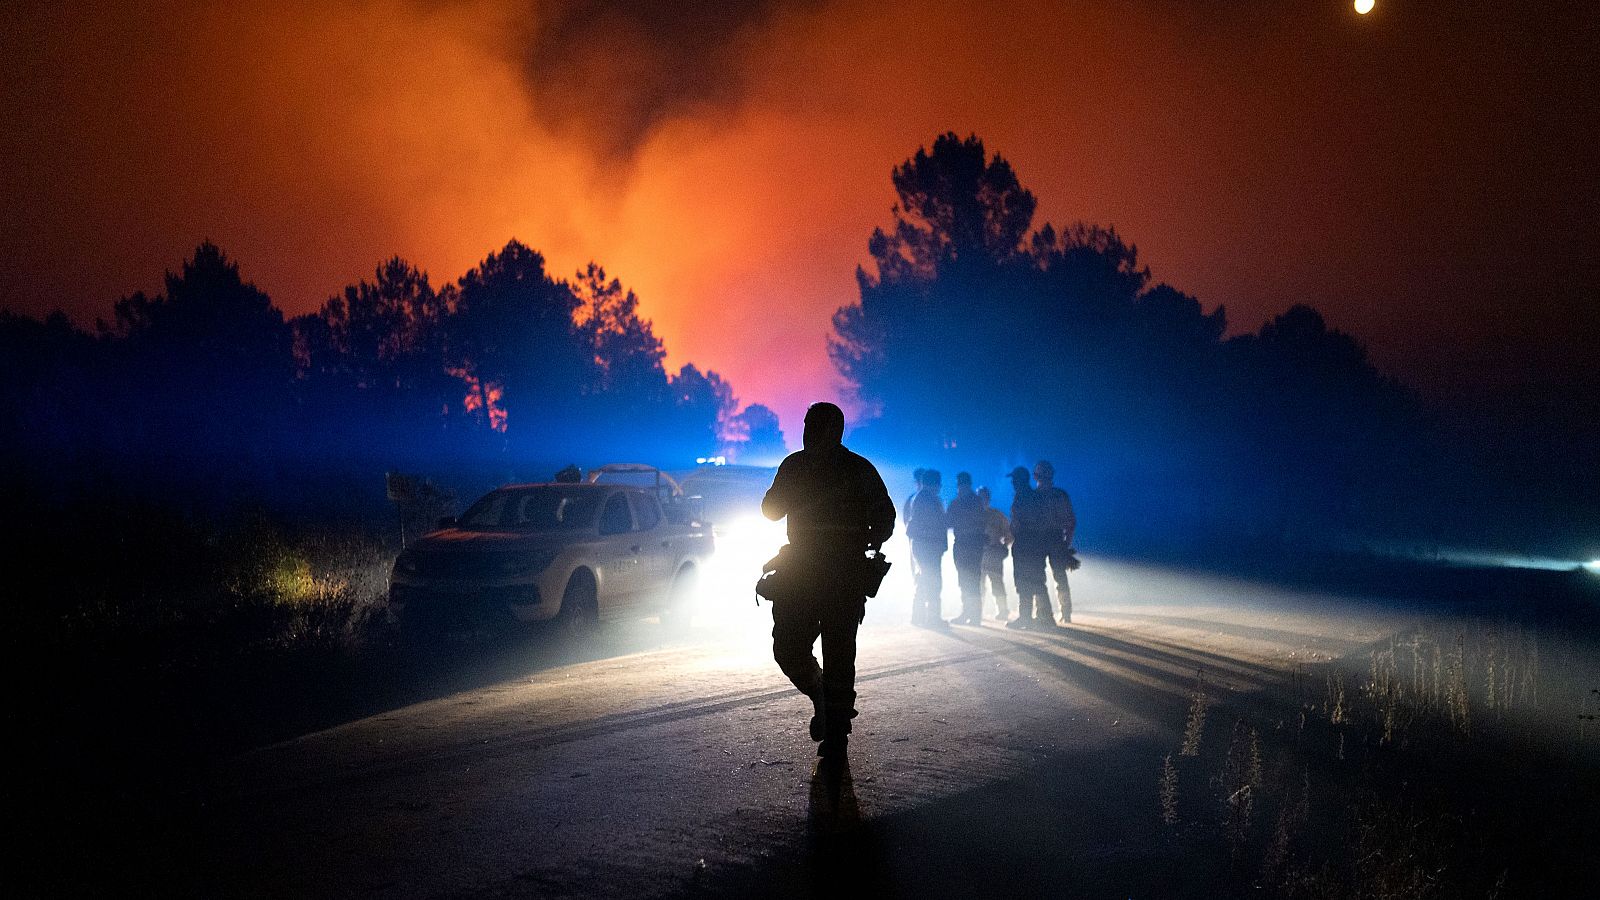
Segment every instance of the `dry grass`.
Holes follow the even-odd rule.
[[[235,666],[245,657],[291,653],[344,653],[360,648],[387,623],[386,578],[393,551],[381,537],[356,527],[294,527],[259,515],[213,522],[163,506],[99,498],[19,513],[29,526],[8,536],[20,554],[54,576],[38,585],[25,602],[8,606],[9,630],[32,643],[49,646],[70,665],[103,660],[121,670],[144,669],[169,672],[220,665]]]
[[[1595,660],[1581,639],[1554,639],[1527,622],[1453,620],[1415,627],[1365,654],[1358,669],[1349,660],[1324,667],[1322,697],[1307,703],[1304,670],[1289,672],[1277,699],[1205,698],[1204,681],[1196,681],[1180,747],[1162,760],[1158,780],[1162,829],[1196,853],[1210,845],[1253,890],[1267,896],[1394,898],[1519,895],[1566,878],[1560,871],[1529,871],[1527,859],[1582,857],[1589,849],[1574,846],[1583,824],[1539,824],[1533,831],[1515,810],[1528,794],[1562,791],[1574,772],[1592,783],[1600,690],[1575,691],[1572,677],[1594,672]],[[1206,705],[1239,712],[1227,744],[1203,742]],[[1558,695],[1566,715],[1549,708]],[[1298,708],[1272,712],[1278,701]],[[1192,815],[1209,805],[1215,816]],[[1575,729],[1570,710],[1579,708]]]
[[[1193,757],[1199,754],[1204,735],[1207,701],[1205,690],[1204,669],[1198,669],[1196,675],[1196,682],[1190,694],[1190,704],[1185,726],[1183,742],[1179,751],[1181,756]]]
[[[1172,761],[1172,756],[1169,754],[1164,758],[1159,788],[1161,815],[1163,824],[1169,828],[1178,824],[1178,772]]]

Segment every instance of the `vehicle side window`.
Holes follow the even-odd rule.
[[[660,509],[654,497],[648,494],[634,493],[631,497],[635,513],[635,518],[638,523],[638,530],[647,531],[656,527],[661,517]]]
[[[624,533],[632,530],[633,524],[627,500],[624,494],[618,493],[612,495],[607,501],[600,519],[599,530],[602,535],[610,535]]]

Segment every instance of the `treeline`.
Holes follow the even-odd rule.
[[[1252,538],[1274,541],[1330,541],[1349,533],[1416,532],[1427,516],[1418,499],[1438,485],[1434,437],[1421,407],[1404,387],[1376,370],[1355,338],[1329,327],[1316,309],[1296,304],[1252,334],[1228,338],[1225,309],[1205,310],[1195,298],[1153,277],[1117,231],[1089,225],[1034,227],[1035,199],[1000,155],[988,156],[980,139],[946,134],[893,171],[898,199],[891,228],[874,232],[869,247],[876,271],[858,270],[859,301],[837,310],[830,352],[837,369],[878,420],[856,442],[896,450],[923,463],[972,469],[990,483],[1012,464],[1049,457],[1080,504],[1085,532],[1105,542],[1207,543]]]
[[[1560,494],[1593,498],[1593,477],[1575,483],[1553,442],[1446,433],[1406,388],[1375,369],[1358,340],[1329,326],[1314,308],[1294,304],[1254,332],[1228,337],[1226,313],[1152,277],[1133,245],[1111,228],[1034,224],[1036,201],[1004,158],[988,154],[980,140],[947,134],[894,169],[894,224],[871,235],[872,271],[858,270],[859,299],[835,312],[829,354],[860,409],[849,442],[891,466],[968,469],[1008,500],[999,475],[1013,465],[1049,457],[1082,509],[1082,532],[1090,545],[1179,544],[1205,549],[1240,541],[1299,546],[1385,535],[1411,540],[1488,539],[1552,528]],[[397,469],[445,478],[464,495],[511,479],[546,478],[557,465],[627,459],[675,467],[720,451],[772,463],[785,451],[777,416],[759,404],[740,410],[729,383],[690,364],[668,373],[663,345],[638,310],[638,298],[597,265],[558,279],[537,252],[514,240],[456,280],[439,286],[410,262],[392,258],[309,314],[288,319],[216,246],[203,243],[157,296],[128,295],[92,330],[79,329],[59,313],[38,321],[0,311],[0,463],[10,484],[33,488],[99,479],[158,496],[191,497],[199,484],[225,505],[243,498],[281,509],[341,507],[355,475],[371,510],[384,502],[381,473]]]
[[[306,503],[353,471],[487,472],[489,478],[546,477],[553,462],[572,460],[586,465],[616,457],[669,464],[717,452],[782,448],[776,416],[759,404],[739,411],[732,387],[715,372],[685,365],[670,374],[664,367],[665,347],[638,311],[638,297],[594,263],[569,280],[552,277],[541,254],[514,240],[454,282],[436,286],[414,265],[394,257],[308,314],[288,319],[219,248],[207,242],[165,280],[164,293],[127,295],[92,332],[77,328],[60,312],[40,321],[0,311],[0,412],[9,472],[56,484],[87,476],[132,478],[157,491],[169,486],[182,496],[199,480],[224,489],[232,481],[259,495],[304,493]]]

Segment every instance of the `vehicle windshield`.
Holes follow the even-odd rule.
[[[582,530],[593,526],[600,501],[607,492],[583,485],[551,485],[495,491],[478,500],[460,519],[459,528],[479,530],[558,531]]]

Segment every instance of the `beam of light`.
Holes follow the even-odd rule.
[[[1362,545],[1359,549],[1382,557],[1472,567],[1531,569],[1554,571],[1571,571],[1578,567],[1593,570],[1600,566],[1600,560],[1585,562],[1567,557],[1543,556],[1488,549],[1431,546],[1419,547],[1395,544],[1391,545]]]
[[[761,566],[776,554],[786,541],[786,529],[782,523],[770,521],[759,515],[748,515],[715,525],[716,550],[714,556],[706,565],[699,587],[702,600],[713,600],[718,606],[742,597],[754,602],[754,584],[761,574]],[[703,602],[701,608],[711,605]]]
[[[1592,573],[1600,574],[1600,559],[1593,559],[1584,564],[1584,568],[1588,571]]]

